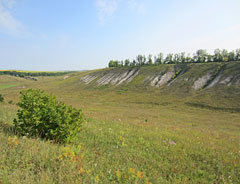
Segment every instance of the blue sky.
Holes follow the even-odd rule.
[[[173,52],[183,52],[192,53],[198,49],[207,49],[210,53],[216,48],[225,48],[229,50],[240,48],[240,0],[234,0],[136,0],[24,0],[0,0],[0,69],[33,70],[77,70],[101,68],[106,66],[110,59],[116,59],[120,60],[128,58],[133,59],[138,54],[151,54],[156,55],[160,52],[166,53]]]

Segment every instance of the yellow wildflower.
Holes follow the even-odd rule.
[[[144,176],[144,172],[142,172],[138,171],[137,173],[137,177],[140,179],[142,179]]]
[[[116,172],[117,179],[120,180],[121,178],[121,173],[118,169]]]
[[[65,152],[63,153],[64,157],[67,157],[68,154]]]
[[[152,181],[151,183],[147,177],[145,180],[145,184],[152,184]]]
[[[95,177],[95,181],[97,184],[100,180],[98,176]]]
[[[128,171],[130,174],[134,174],[135,172],[135,168],[129,168]]]
[[[85,172],[83,168],[81,168],[83,167],[79,168],[79,173],[82,174]]]
[[[132,177],[135,177],[135,168],[129,168],[128,171],[128,173],[132,175]]]
[[[62,155],[58,156],[59,161],[60,160],[64,159],[63,158]]]
[[[12,137],[14,138],[9,137],[8,140],[8,144],[12,146],[20,144],[19,143],[18,138],[16,137]]]
[[[18,145],[18,139],[15,139],[14,142],[15,145]]]

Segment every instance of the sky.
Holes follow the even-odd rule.
[[[139,54],[147,55],[149,54],[156,55],[161,52],[165,54],[183,52],[192,53],[199,49],[206,49],[211,53],[217,48],[223,49],[224,48],[230,51],[240,48],[240,0],[124,0],[11,0],[0,0],[0,70],[8,69],[21,70],[53,71],[66,70],[83,70],[101,68],[105,68],[111,59],[124,60],[128,58],[132,60]]]

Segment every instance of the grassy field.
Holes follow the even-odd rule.
[[[16,136],[11,128],[13,118],[16,117],[17,106],[15,104],[18,100],[19,93],[22,89],[18,87],[5,88],[0,90],[6,101],[0,105],[1,137],[0,148],[0,182],[5,183],[140,183],[207,183],[240,183],[240,115],[239,110],[240,100],[238,94],[239,89],[209,89],[207,93],[199,93],[188,95],[163,92],[159,89],[141,89],[133,83],[129,86],[125,86],[117,88],[111,88],[107,86],[99,88],[83,87],[78,83],[79,77],[85,73],[74,73],[69,75],[69,79],[63,80],[64,76],[56,77],[40,77],[34,82],[22,79],[16,82],[17,78],[6,76],[1,76],[0,85],[14,84],[28,88],[39,88],[55,94],[59,100],[82,109],[87,119],[75,144],[61,145],[42,140]],[[11,99],[14,104],[7,104]]]
[[[2,85],[0,86],[0,90],[3,89],[4,89],[16,86],[15,84],[10,84],[6,85]]]
[[[0,70],[0,72],[8,71],[13,72],[19,72],[22,73],[20,72],[27,73],[56,73],[59,71],[37,71],[23,70]]]

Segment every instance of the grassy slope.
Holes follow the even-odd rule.
[[[198,92],[187,90],[189,96],[185,94],[186,86],[182,83],[162,89],[146,88],[140,84],[144,77],[140,76],[129,85],[117,87],[91,88],[94,86],[83,86],[79,84],[79,79],[84,73],[74,73],[67,79],[63,81],[63,77],[41,77],[38,82],[21,81],[13,83],[30,87],[35,87],[44,89],[57,95],[58,99],[82,109],[88,118],[83,130],[79,135],[79,139],[76,145],[56,145],[37,139],[17,138],[18,143],[12,134],[1,131],[0,135],[1,139],[0,174],[0,180],[4,183],[75,183],[79,182],[86,183],[145,183],[149,182],[156,183],[239,183],[240,179],[240,128],[239,124],[240,114],[237,110],[239,103],[239,88],[222,88],[218,87]],[[16,105],[0,104],[0,120],[11,123],[16,111]],[[17,102],[18,93],[21,89],[17,87],[0,90],[6,99]],[[209,70],[209,66],[203,65],[188,75],[197,77],[205,70]],[[142,71],[142,75],[159,70],[165,70],[164,65],[163,68],[147,67]],[[179,88],[178,96],[174,91]],[[232,69],[231,74],[238,71]],[[202,103],[209,106],[201,106]],[[190,103],[199,105],[189,105]],[[77,148],[81,144],[81,149]]]

